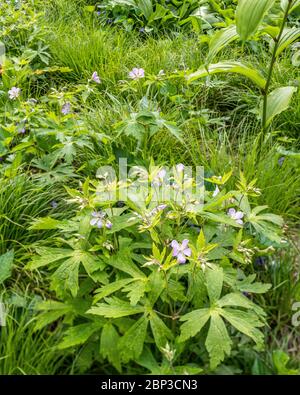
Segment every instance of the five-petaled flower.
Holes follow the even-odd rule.
[[[215,197],[219,194],[220,190],[219,189],[217,185],[214,191],[212,196]]]
[[[236,211],[234,208],[230,208],[227,213],[231,218],[235,220],[237,224],[243,225],[243,221],[242,218],[244,217],[244,213],[240,211]]]
[[[180,163],[176,165],[176,168],[177,172],[181,173],[182,172],[184,171],[185,166],[181,163]]]
[[[16,87],[12,87],[8,92],[9,98],[12,100],[14,100],[18,98],[21,92],[21,89]]]
[[[145,77],[145,72],[143,68],[133,68],[129,73],[129,77],[134,80],[137,80]]]
[[[111,229],[113,224],[111,224],[113,223],[104,217],[106,217],[106,213],[100,211],[100,212],[95,211],[91,214],[93,218],[90,221],[90,225],[95,226],[97,226],[100,230],[104,225],[107,229]]]
[[[188,239],[184,239],[181,244],[174,240],[171,242],[171,246],[173,249],[173,257],[177,257],[177,262],[181,264],[183,264],[185,263],[187,258],[185,257],[190,257],[191,255],[191,249],[188,247],[189,241]]]
[[[98,75],[97,71],[94,71],[92,75],[91,80],[98,84],[102,83],[101,82],[101,81]]]
[[[62,113],[62,114],[66,115],[70,114],[71,110],[71,106],[70,102],[66,102],[62,107],[61,111]]]

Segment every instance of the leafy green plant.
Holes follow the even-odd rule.
[[[262,109],[260,111],[260,116],[262,124],[262,142],[264,139],[267,128],[275,116],[287,109],[293,95],[298,89],[294,86],[289,86],[277,88],[270,93],[270,89],[275,63],[281,53],[293,43],[300,35],[300,29],[293,27],[286,27],[288,17],[293,10],[299,6],[299,2],[291,0],[280,2],[281,9],[277,10],[276,15],[271,22],[272,24],[263,23],[265,17],[269,10],[275,4],[275,0],[259,0],[255,1],[239,0],[236,12],[236,23],[216,32],[209,41],[209,46],[208,63],[217,55],[217,53],[221,50],[234,41],[240,38],[244,44],[251,39],[258,39],[265,35],[270,39],[271,57],[266,77],[253,65],[249,65],[239,62],[229,62],[223,61],[216,64],[206,64],[196,72],[187,75],[186,77],[189,82],[194,81],[212,74],[221,73],[237,73],[251,80],[259,89],[263,99]]]
[[[81,345],[89,341],[100,341],[100,354],[105,358],[119,371],[130,366],[130,360],[149,368],[152,360],[155,366],[168,361],[168,372],[199,372],[207,363],[204,346],[209,355],[210,369],[214,370],[231,352],[232,341],[228,331],[230,326],[254,341],[259,350],[263,347],[264,337],[259,328],[265,325],[265,314],[261,308],[246,297],[243,293],[266,293],[271,285],[255,282],[255,274],[247,275],[247,269],[255,256],[271,252],[274,246],[281,244],[280,230],[282,219],[274,214],[257,214],[266,207],[251,207],[248,199],[259,194],[253,182],[248,184],[242,175],[236,190],[227,191],[224,185],[230,177],[229,173],[220,178],[214,177],[208,180],[217,186],[215,192],[206,192],[202,209],[190,197],[186,184],[180,187],[181,171],[179,166],[173,175],[177,193],[182,188],[183,200],[180,204],[174,198],[167,202],[151,203],[151,196],[144,193],[145,184],[143,175],[134,186],[134,190],[128,192],[128,199],[123,207],[117,208],[118,197],[113,197],[114,185],[119,194],[124,189],[124,184],[106,183],[87,180],[82,187],[82,191],[68,190],[71,197],[70,201],[79,203],[81,209],[75,217],[68,221],[58,221],[49,217],[37,219],[32,225],[31,230],[56,229],[64,236],[53,240],[50,246],[44,243],[35,246],[36,254],[26,268],[30,270],[50,270],[51,287],[57,298],[40,303],[37,307],[41,312],[37,320],[36,329],[40,328],[64,317],[64,322],[73,324],[66,332],[63,342],[57,346],[62,349]],[[152,165],[149,171],[151,184],[162,177],[160,169]],[[143,174],[143,169],[135,169],[134,174]],[[192,351],[195,363],[191,364],[189,356]],[[140,197],[144,196],[145,200],[137,199],[137,190]],[[194,183],[193,178],[186,182]]]

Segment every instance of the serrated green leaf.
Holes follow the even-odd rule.
[[[261,327],[264,325],[259,319],[256,313],[229,308],[224,308],[220,310],[220,314],[233,326],[239,331],[243,333],[254,340],[257,345],[261,347],[263,344],[264,336],[262,332],[256,328]]]
[[[148,324],[148,320],[146,316],[142,316],[136,323],[132,325],[122,338],[120,338],[118,345],[118,349],[119,349],[122,361],[126,363],[133,359],[137,359],[142,353],[146,336]]]
[[[125,286],[129,283],[136,280],[137,279],[131,278],[127,278],[125,279],[119,280],[99,288],[95,291],[96,295],[94,298],[94,303],[97,302],[102,299],[119,290]]]
[[[206,340],[205,345],[208,351],[210,358],[210,366],[213,371],[219,364],[219,363],[223,361],[226,355],[229,356],[230,354],[232,342],[229,336],[225,325],[221,317],[216,313],[212,312],[210,320],[210,324]]]
[[[149,318],[150,318],[150,324],[155,342],[157,346],[159,349],[166,346],[166,345],[168,341],[173,339],[173,335],[172,332],[155,312],[152,312]]]
[[[69,290],[74,298],[76,296],[79,288],[78,281],[78,275],[80,263],[80,259],[73,256],[63,262],[56,271],[52,274],[51,279],[51,287],[59,294],[64,294],[65,290]]]
[[[121,300],[117,298],[107,298],[107,303],[100,303],[88,310],[87,313],[103,316],[110,318],[117,318],[132,315],[138,314],[144,312],[144,306],[133,306],[128,303]]]
[[[215,266],[211,269],[212,268],[207,268],[205,272],[205,276],[206,280],[207,288],[208,293],[211,304],[215,303],[220,297],[222,291],[223,283],[224,276],[222,267]]]
[[[180,321],[186,321],[181,326],[181,334],[179,338],[179,342],[183,342],[191,337],[194,337],[204,326],[210,317],[210,309],[206,308],[203,309],[195,310],[191,312],[186,314],[180,318]]]
[[[107,358],[110,363],[120,372],[121,372],[120,354],[118,350],[116,345],[118,344],[120,337],[117,331],[112,323],[107,323],[103,328],[101,335],[100,342],[100,354],[105,358]]]
[[[102,327],[105,322],[100,320],[96,322],[91,322],[74,326],[67,329],[64,333],[64,337],[62,341],[58,344],[57,349],[63,349],[79,345],[85,343],[89,339],[91,335]]]

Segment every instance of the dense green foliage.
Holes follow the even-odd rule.
[[[144,374],[300,374],[299,334],[295,303],[300,301],[299,258],[299,206],[300,166],[299,141],[300,111],[299,76],[300,0],[172,0],[168,1],[109,0],[101,1],[75,0],[27,1],[7,0],[0,14],[0,303],[0,341],[0,374],[121,373]],[[129,173],[122,179],[110,178],[107,168],[119,173],[119,158],[126,158]],[[188,173],[189,166],[203,168],[201,180]],[[167,196],[162,193],[164,184],[169,185]]]

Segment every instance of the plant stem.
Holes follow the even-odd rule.
[[[269,68],[268,75],[266,83],[263,94],[263,106],[262,129],[262,138],[261,142],[263,141],[267,127],[267,112],[268,98],[269,90],[272,78],[274,66],[276,61],[276,57],[277,52],[284,29],[289,13],[292,4],[292,0],[289,0],[287,7],[285,11],[281,26],[280,31],[277,37],[275,38],[274,39],[275,43]]]

